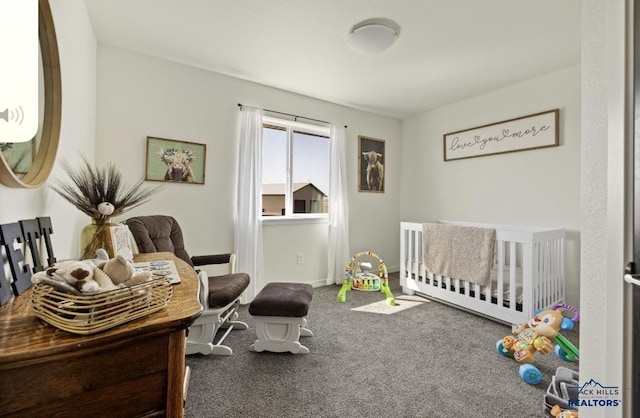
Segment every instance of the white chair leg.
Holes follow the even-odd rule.
[[[307,336],[313,336],[310,330],[301,327],[306,324],[306,319],[293,317],[278,317],[254,316],[256,323],[256,333],[258,338],[250,347],[250,351],[290,352],[292,353],[309,354],[308,348],[299,343],[299,338],[303,333]]]
[[[307,327],[306,329],[307,323],[307,322],[306,318],[303,318],[303,319],[300,330],[300,336],[303,337],[313,337],[313,333]]]
[[[247,330],[249,326],[245,323],[237,320],[239,316],[237,312],[240,305],[240,301],[236,300],[230,308],[226,312],[221,315],[227,319],[223,321],[220,327],[223,328],[228,328],[232,326],[237,329],[242,330]]]
[[[240,301],[236,300],[232,306],[232,307],[227,310],[223,315],[226,319],[221,324],[220,328],[229,328],[233,327],[234,329],[243,330],[248,330],[248,325],[244,322],[237,320],[239,316],[237,312],[240,305]]]
[[[247,323],[240,321],[228,321],[228,324],[232,325],[234,329],[243,330],[248,330],[248,328],[249,328]]]
[[[247,330],[248,326],[245,322],[233,320],[238,318],[237,310],[239,306],[239,300],[237,300],[225,310],[222,309],[218,311],[206,310],[194,323],[190,328],[187,340],[186,355],[200,353],[206,355],[210,354],[219,355],[232,355],[232,349],[222,344],[230,332],[234,329]],[[219,338],[217,343],[214,342],[217,332],[224,327],[225,333]]]
[[[230,347],[223,345],[212,345],[212,346],[210,354],[222,356],[229,356],[233,354],[232,350]]]
[[[212,319],[213,322],[203,323],[194,323],[189,329],[189,333],[187,337],[186,351],[186,355],[200,353],[206,355],[210,354],[213,346],[212,342],[219,327],[218,319]]]

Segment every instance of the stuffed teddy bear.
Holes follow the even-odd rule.
[[[32,283],[42,283],[51,285],[65,291],[77,294],[97,293],[117,288],[108,276],[101,271],[97,273],[95,264],[89,260],[65,260],[54,264],[46,270],[35,273],[31,278]]]
[[[152,273],[148,271],[140,272],[136,272],[134,265],[121,255],[117,255],[106,262],[98,264],[98,269],[102,271],[108,275],[116,286],[122,287],[125,286],[132,286],[146,281],[150,279],[152,275]]]

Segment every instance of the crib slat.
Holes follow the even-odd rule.
[[[550,288],[551,300],[554,301],[557,296],[557,283],[554,279],[556,266],[556,260],[553,255],[556,254],[556,247],[555,242],[551,241],[549,244],[549,266],[548,279]]]
[[[534,250],[534,244],[523,244],[523,249],[522,272],[523,276],[522,281],[522,294],[523,298],[522,303],[522,311],[526,318],[530,318],[533,317],[533,313],[538,309],[533,303],[533,292],[537,292],[537,272],[538,259],[537,254]],[[536,293],[536,306],[539,295]]]
[[[419,251],[419,257],[416,261],[416,276],[420,278],[421,282],[426,283],[428,280],[426,267],[423,262],[422,257],[422,236],[421,231],[420,234],[416,233],[418,237],[417,239],[419,243],[418,245]]]
[[[564,239],[558,239],[553,241],[556,243],[556,251],[555,258],[557,262],[556,269],[556,274],[554,279],[558,285],[558,293],[557,298],[558,302],[564,301],[565,295],[564,280],[560,279],[564,276]]]
[[[561,291],[560,287],[560,283],[557,279],[559,268],[560,260],[559,252],[560,248],[558,240],[553,241],[554,247],[552,259],[554,260],[553,272],[553,279],[552,279],[556,286],[554,298],[559,301],[561,297],[564,301],[564,296]]]
[[[503,302],[504,288],[503,290],[504,279],[503,275],[505,262],[505,245],[504,241],[497,241],[497,283],[496,287],[497,293],[497,306],[503,306]],[[494,292],[490,292],[490,296],[492,296]]]
[[[407,264],[408,274],[407,278],[411,279],[415,271],[415,260],[413,255],[414,253],[413,246],[414,248],[413,237],[414,233],[415,232],[408,230],[405,238],[407,242],[407,246],[405,256],[407,260]]]
[[[555,246],[553,242],[549,242],[549,265],[548,278],[550,290],[552,304],[554,304],[556,299],[557,293],[557,288],[556,283],[554,279],[555,261],[554,257],[555,251]]]
[[[540,243],[540,268],[539,277],[538,277],[542,291],[543,296],[542,300],[544,301],[544,305],[549,305],[550,297],[546,280],[547,261],[546,252],[546,243]]]
[[[403,229],[401,225],[400,234],[400,253],[401,255],[399,264],[400,278],[400,284],[404,289],[407,283],[406,279],[408,272],[407,265],[406,265],[408,261],[405,257],[406,251],[406,236],[404,228]]]
[[[547,295],[547,301],[549,305],[553,305],[553,297],[551,277],[551,246],[551,242],[546,242],[544,246],[545,267],[544,272],[544,279],[546,287]]]
[[[517,246],[515,242],[510,242],[509,251],[509,309],[516,310],[518,298],[517,286],[516,282],[517,260]]]
[[[417,280],[418,279],[423,276],[420,275],[422,263],[421,258],[420,252],[419,254],[420,248],[418,242],[422,235],[417,231],[413,231],[411,236],[412,238],[412,248],[413,252],[412,257],[412,271]]]
[[[405,238],[405,232],[404,228],[401,222],[400,235],[400,255],[401,253],[400,262],[400,278],[401,278],[400,282],[404,287],[404,283],[403,278],[405,277],[406,269],[403,268],[403,266],[406,266],[406,261],[405,256],[404,256],[406,252]]]
[[[564,301],[566,288],[565,289],[564,274],[564,243],[564,239],[558,239],[557,242],[558,242],[557,257],[558,261],[557,280],[560,288],[558,298],[559,301]]]

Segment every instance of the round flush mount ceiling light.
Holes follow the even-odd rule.
[[[354,51],[361,54],[375,54],[380,53],[391,47],[399,35],[400,29],[399,25],[389,19],[381,18],[375,18],[363,21],[353,26],[349,32],[347,42],[350,48]]]

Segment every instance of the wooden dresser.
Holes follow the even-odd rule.
[[[0,308],[0,416],[23,417],[59,416],[64,417],[153,417],[158,416],[183,417],[186,382],[185,355],[186,329],[202,313],[202,307],[198,301],[198,278],[190,266],[170,253],[136,254],[136,261],[173,259],[181,275],[181,284],[174,285],[172,298],[165,309],[147,316],[93,335],[83,336],[60,330],[39,320],[30,311],[30,289]]]

